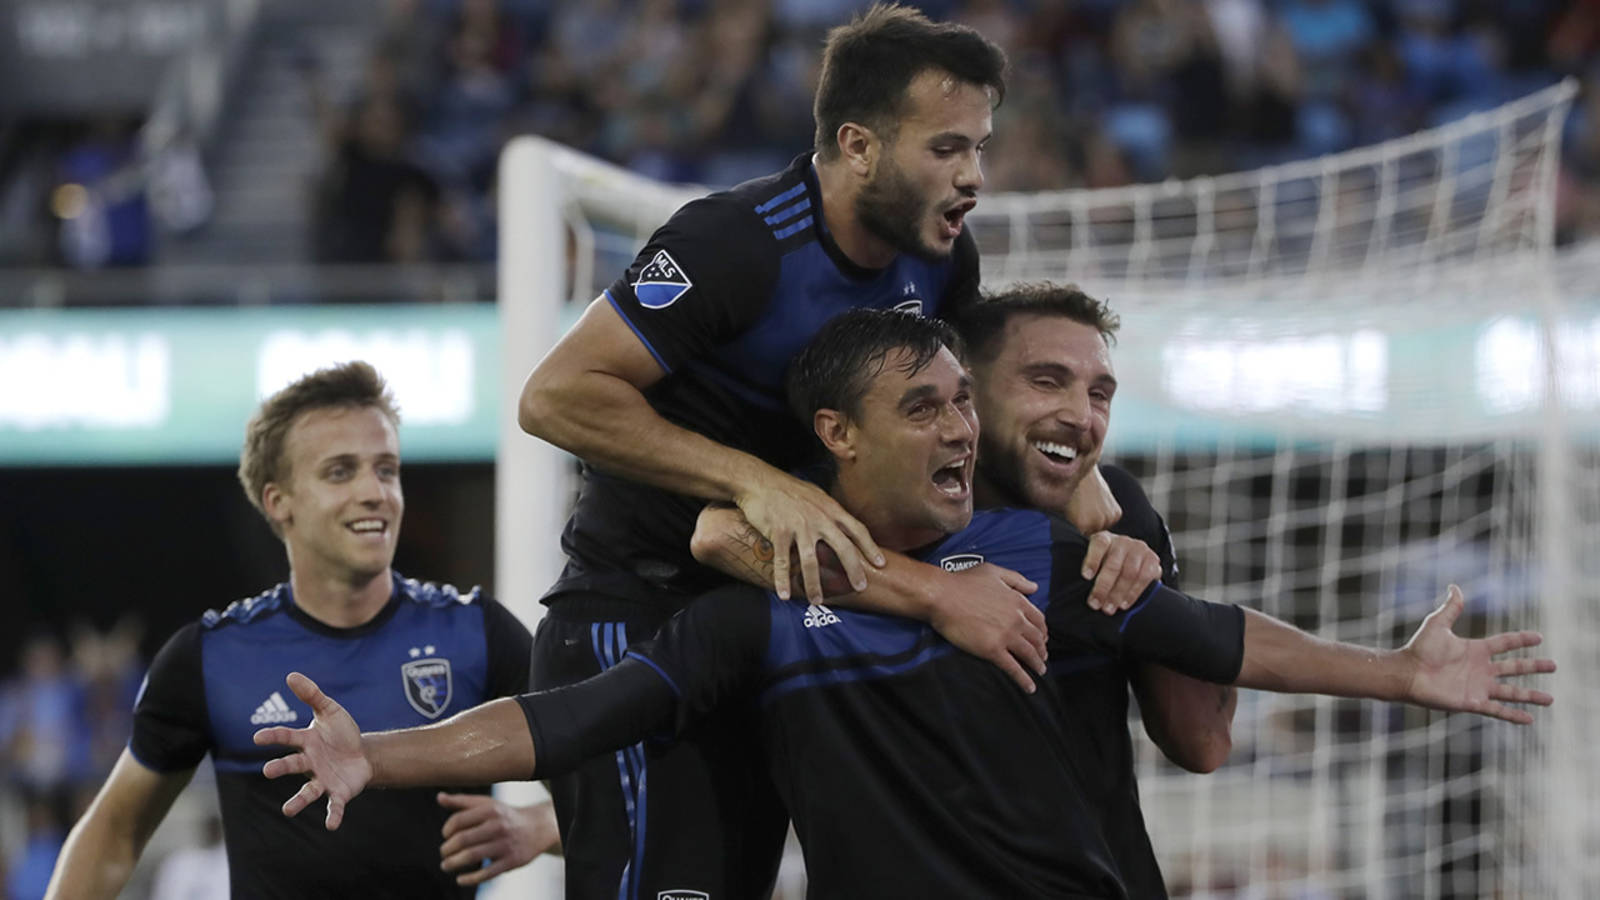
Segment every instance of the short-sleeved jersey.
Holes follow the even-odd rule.
[[[302,671],[343,704],[364,727],[381,730],[428,724],[494,698],[527,691],[532,635],[507,609],[475,589],[470,593],[395,576],[392,598],[374,619],[356,628],[335,628],[315,620],[296,605],[288,583],[214,612],[179,630],[158,653],[136,703],[130,752],[144,766],[160,773],[192,769],[210,752],[214,761],[234,898],[471,897],[439,865],[440,832],[448,813],[435,802],[434,789],[380,791],[351,806],[340,830],[325,831],[320,803],[289,820],[280,807],[299,787],[299,779],[267,780],[261,773],[262,764],[283,751],[252,744],[254,731],[272,725],[306,726],[312,713],[283,683],[287,672]]]
[[[931,316],[949,312],[978,296],[978,260],[975,241],[964,230],[949,258],[933,262],[903,253],[885,269],[864,269],[847,259],[825,227],[819,189],[809,153],[782,172],[689,202],[654,234],[630,267],[603,295],[668,374],[644,395],[664,419],[758,457],[788,472],[810,456],[815,438],[787,409],[782,384],[790,361],[829,319],[852,308],[903,308]],[[546,598],[581,589],[658,605],[667,596],[679,603],[725,580],[692,560],[687,547],[702,502],[604,474],[586,466],[578,503],[561,539],[570,563]]]
[[[680,728],[719,702],[748,697],[758,704],[768,759],[804,847],[811,893],[823,897],[946,896],[1125,897],[1124,876],[1099,819],[1097,752],[1061,692],[1068,682],[1048,676],[1034,695],[1023,694],[997,667],[955,649],[923,622],[788,601],[741,584],[712,591],[668,622],[655,640],[636,647],[623,664],[586,683],[523,698],[543,775],[598,747],[585,741],[635,738],[609,719],[630,723],[633,732],[663,725],[647,706],[669,696]],[[1156,584],[1131,610],[1109,617],[1086,607],[1089,585],[1077,574],[1087,543],[1068,523],[1037,512],[998,510],[978,513],[968,528],[915,555],[952,571],[989,561],[1019,571],[1040,586],[1033,599],[1047,617],[1052,665],[1102,658],[1149,659],[1213,680],[1232,681],[1243,660],[1243,617],[1239,609],[1203,603]]]

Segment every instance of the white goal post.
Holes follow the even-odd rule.
[[[1174,896],[1442,897],[1595,895],[1600,885],[1600,699],[1589,697],[1600,673],[1600,318],[1597,252],[1557,255],[1552,244],[1560,130],[1575,89],[1565,83],[1487,113],[1373,148],[1235,175],[1104,190],[984,196],[968,221],[980,243],[986,285],[1047,278],[1075,282],[1110,300],[1125,322],[1114,356],[1121,382],[1107,452],[1138,475],[1172,528],[1186,591],[1256,607],[1328,637],[1397,646],[1453,579],[1467,591],[1469,630],[1539,627],[1562,670],[1539,683],[1559,698],[1531,729],[1374,703],[1244,693],[1230,765],[1208,777],[1178,772],[1139,736],[1139,776],[1148,825]],[[698,189],[659,184],[534,137],[507,146],[500,173],[500,294],[505,402],[497,468],[496,593],[530,623],[562,563],[558,542],[575,484],[571,458],[518,431],[513,403],[528,372],[584,306],[621,272],[648,235]]]

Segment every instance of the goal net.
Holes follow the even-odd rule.
[[[1137,474],[1171,527],[1186,590],[1204,598],[1249,604],[1326,637],[1396,647],[1455,581],[1469,603],[1459,631],[1539,628],[1562,670],[1538,681],[1559,699],[1531,728],[1386,704],[1241,692],[1230,764],[1206,777],[1170,767],[1139,729],[1139,777],[1147,822],[1174,896],[1414,897],[1579,896],[1600,890],[1596,796],[1597,701],[1583,695],[1600,674],[1600,565],[1589,551],[1600,532],[1600,304],[1586,277],[1597,268],[1594,253],[1558,258],[1551,247],[1559,133],[1573,89],[1561,85],[1491,112],[1374,148],[1242,174],[1108,190],[984,196],[968,221],[979,242],[987,285],[1044,278],[1076,282],[1113,303],[1125,324],[1114,354],[1121,383],[1106,454]],[[509,145],[501,165],[501,293],[506,397],[514,398],[535,362],[676,207],[700,191],[654,183],[536,138]],[[571,459],[519,433],[508,405],[497,471],[497,592],[529,620],[561,565],[558,537],[574,487]]]

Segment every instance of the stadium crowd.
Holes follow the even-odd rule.
[[[989,154],[986,191],[1091,188],[1241,170],[1378,142],[1492,107],[1570,74],[1582,77],[1587,89],[1569,126],[1561,226],[1564,241],[1592,231],[1600,218],[1600,4],[1581,0],[1531,0],[1512,4],[1471,0],[926,0],[915,4],[931,16],[971,24],[1006,49],[1013,67],[1010,94],[995,118],[998,140]],[[863,4],[854,0],[596,0],[390,0],[361,85],[350,97],[322,104],[330,161],[319,190],[320,251],[330,261],[489,260],[495,251],[493,188],[497,150],[512,134],[539,133],[658,179],[726,186],[775,169],[811,142],[811,94],[822,33]]]

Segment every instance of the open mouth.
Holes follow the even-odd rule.
[[[944,211],[942,215],[943,222],[942,227],[943,236],[948,240],[953,240],[960,234],[963,224],[965,215],[976,205],[976,201],[968,200]]]
[[[1079,455],[1078,449],[1071,445],[1049,441],[1034,441],[1031,446],[1055,466],[1069,467],[1075,463]]]
[[[969,495],[970,489],[970,481],[968,466],[969,457],[962,457],[938,469],[933,473],[932,480],[937,490],[954,499],[962,499]]]

